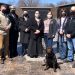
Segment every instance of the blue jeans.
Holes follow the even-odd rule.
[[[63,59],[66,57],[66,53],[67,49],[66,42],[64,40],[64,35],[60,35],[60,33],[58,37],[59,47],[58,46],[59,50],[60,58]]]
[[[67,42],[68,50],[67,58],[70,62],[71,61],[74,59],[74,51],[72,38],[67,38]]]
[[[25,56],[23,55],[27,54],[27,50],[26,49],[28,48],[28,44],[22,43],[18,43],[17,47],[17,51],[19,56]]]
[[[75,53],[75,38],[73,38],[72,41],[73,41],[74,51]]]
[[[22,56],[22,44],[20,43],[18,43],[17,47],[17,51],[19,56]]]
[[[52,39],[48,38],[48,34],[45,33],[44,35],[45,45],[46,43],[46,48],[51,47],[52,47],[53,43],[53,39],[51,38]]]

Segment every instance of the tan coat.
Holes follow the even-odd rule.
[[[0,28],[5,29],[5,28],[9,29],[11,26],[10,20],[9,20],[7,16],[5,16],[0,10]]]
[[[6,16],[0,11],[0,49],[4,47],[3,46],[5,47],[6,51],[7,52],[9,45],[9,30],[11,26],[11,23],[8,17]],[[3,34],[6,33],[6,35]]]

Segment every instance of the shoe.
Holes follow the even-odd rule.
[[[57,59],[59,59],[64,60],[65,58],[58,57]]]
[[[10,58],[9,61],[13,61],[13,58]]]
[[[34,56],[30,56],[30,58],[34,58]]]
[[[73,62],[73,60],[64,59],[64,64],[65,62],[68,63],[69,62]]]
[[[75,62],[72,66],[72,68],[75,68]]]
[[[36,58],[38,58],[38,55],[33,56]]]
[[[5,56],[4,58],[1,58],[1,64],[4,64],[5,59],[6,60]]]
[[[56,58],[59,59],[61,59],[61,57]]]
[[[61,60],[64,60],[66,58],[61,58]]]
[[[1,64],[4,64],[4,60],[1,60]]]

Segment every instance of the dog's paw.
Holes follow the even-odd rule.
[[[58,67],[59,70],[62,70],[60,69],[62,68]]]
[[[54,72],[57,72],[55,69]]]
[[[58,64],[57,68],[61,70],[60,66]]]
[[[57,72],[55,68],[54,71],[55,72]]]
[[[47,67],[44,69],[45,71],[49,69],[49,67]]]
[[[45,64],[41,65],[43,66],[47,65]]]

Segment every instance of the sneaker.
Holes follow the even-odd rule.
[[[13,58],[10,58],[9,61],[13,61]]]
[[[72,60],[65,59],[63,60],[65,64],[66,61],[66,63],[70,62],[73,62],[73,58]]]
[[[64,60],[65,58],[58,57],[57,59],[59,59]]]
[[[1,64],[4,64],[4,60],[1,60]]]
[[[75,68],[75,62],[72,66],[72,68]]]

